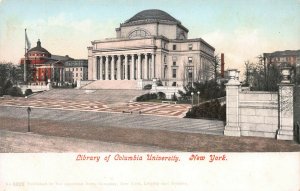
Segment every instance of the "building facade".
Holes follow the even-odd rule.
[[[263,54],[264,60],[266,63],[270,63],[274,64],[283,65],[295,66],[299,67],[300,65],[300,50],[287,50],[283,51],[278,51],[271,53],[265,53]]]
[[[88,80],[88,63],[87,59],[77,59],[73,60],[67,61],[64,63],[65,78],[65,82],[72,84],[74,84],[78,81],[84,81]]]
[[[102,81],[110,81],[110,83],[117,83],[124,80],[135,84],[137,89],[141,89],[145,85],[152,84],[153,79],[161,80],[164,86],[182,86],[197,81],[203,81],[211,78],[212,74],[210,73],[215,49],[201,38],[188,39],[188,34],[189,30],[185,27],[177,20],[166,12],[159,10],[145,10],[138,13],[128,20],[121,24],[116,30],[116,38],[109,38],[102,40],[96,40],[92,41],[92,46],[88,47],[88,80],[95,80],[100,87]]]
[[[275,64],[280,67],[287,66],[289,66],[293,68],[293,73],[292,77],[293,77],[295,82],[298,84],[300,83],[300,50],[286,50],[284,51],[278,51],[271,53],[264,53],[263,56],[264,62],[267,64]]]
[[[20,63],[21,67],[24,68],[24,63],[26,63],[27,67],[25,76],[28,75],[28,83],[32,83],[41,85],[43,84],[47,84],[50,79],[51,82],[55,82],[60,83],[64,81],[63,76],[64,78],[64,62],[68,60],[72,60],[73,59],[68,56],[63,56],[53,55],[46,50],[46,49],[41,46],[41,43],[39,39],[37,42],[37,46],[28,50],[24,58],[21,58]]]

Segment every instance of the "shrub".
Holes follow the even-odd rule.
[[[172,96],[171,100],[174,101],[178,101],[178,99],[175,93],[172,95]]]
[[[161,79],[160,81],[159,79],[156,83],[157,86],[163,86]]]
[[[3,88],[4,94],[8,94],[8,89],[12,88],[13,86],[12,82],[9,80],[7,81],[6,82]]]
[[[26,89],[25,94],[25,96],[31,95],[33,93],[31,89]]]
[[[200,93],[200,97],[205,100],[215,99],[217,98],[224,97],[226,94],[225,87],[224,83],[220,84],[219,84],[213,80],[209,80],[211,81],[200,82],[202,83],[195,82],[192,88],[191,84],[184,87],[185,91],[186,92],[180,91],[178,92],[182,98],[183,100],[187,100],[190,98],[191,92],[193,92],[195,93],[199,91]]]
[[[162,92],[158,92],[157,95],[158,99],[162,100],[165,99],[166,99],[166,94]]]
[[[222,107],[221,105],[217,99],[210,102],[206,102],[203,104],[192,107],[190,111],[188,111],[185,117],[188,118],[205,118],[216,119],[225,121],[226,119],[226,107],[225,103]]]
[[[148,85],[145,85],[143,89],[145,90],[149,90],[152,89],[152,85],[150,84],[146,84]]]
[[[142,95],[136,98],[136,101],[140,102],[149,100],[153,99],[157,99],[157,95],[154,93],[150,93],[152,94],[148,93],[143,95]]]
[[[0,96],[1,98],[4,94],[4,91],[2,87],[0,87]]]
[[[19,97],[23,96],[23,94],[20,88],[18,87],[12,87],[7,90],[7,94],[12,96]]]

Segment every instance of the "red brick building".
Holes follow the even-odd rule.
[[[44,48],[41,45],[41,43],[39,39],[37,42],[37,46],[28,50],[24,58],[21,59],[20,63],[21,67],[25,68],[24,67],[24,61],[26,57],[28,66],[28,70],[29,70],[28,74],[31,74],[29,82],[33,82],[39,84],[46,84],[48,81],[60,83],[64,81],[64,62],[68,61],[69,60],[73,60],[73,59],[67,56],[61,56],[53,55]]]

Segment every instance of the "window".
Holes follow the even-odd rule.
[[[190,78],[190,80],[193,76],[192,69],[189,69],[188,72],[188,78]]]
[[[176,62],[173,62],[173,66],[176,66]]]
[[[130,39],[134,38],[143,37],[150,36],[150,33],[142,29],[139,29],[135,30],[128,35],[128,36]]]
[[[76,73],[76,77],[78,77],[78,73]]]
[[[175,78],[176,78],[176,69],[173,69],[172,72],[172,77]]]
[[[176,50],[176,45],[174,43],[173,48],[173,50]]]
[[[80,68],[80,71],[82,71],[82,68]]]
[[[192,64],[192,57],[188,57],[188,63],[191,64]]]
[[[188,46],[190,51],[191,49],[192,51],[193,46],[194,45],[190,44]]]
[[[78,68],[76,68],[76,71],[78,71]]]
[[[167,70],[167,66],[165,66],[164,69],[164,78],[166,78]]]

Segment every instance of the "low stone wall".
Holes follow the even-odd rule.
[[[34,92],[47,91],[51,89],[52,89],[50,84],[46,85],[21,85],[19,86],[24,94],[27,89],[31,89],[33,93]]]
[[[294,116],[299,114],[299,110],[294,114],[294,109],[295,104],[293,101],[295,96],[294,93],[294,85],[290,83],[286,82],[278,84],[279,88],[279,92],[260,92],[242,91],[240,82],[232,77],[226,85],[226,127],[225,125],[224,135],[231,136],[248,136],[267,137],[285,140],[293,140],[295,135],[294,128]]]
[[[276,138],[276,133],[278,129],[278,92],[248,92],[241,92],[239,95],[239,124],[241,131],[241,136],[250,136],[267,137]]]
[[[152,90],[151,88],[150,93],[155,93],[162,92],[166,94],[166,98],[169,99],[171,99],[174,94],[174,92],[176,96],[179,97],[180,95],[178,93],[179,90],[184,91],[183,87],[167,86],[152,86]]]

